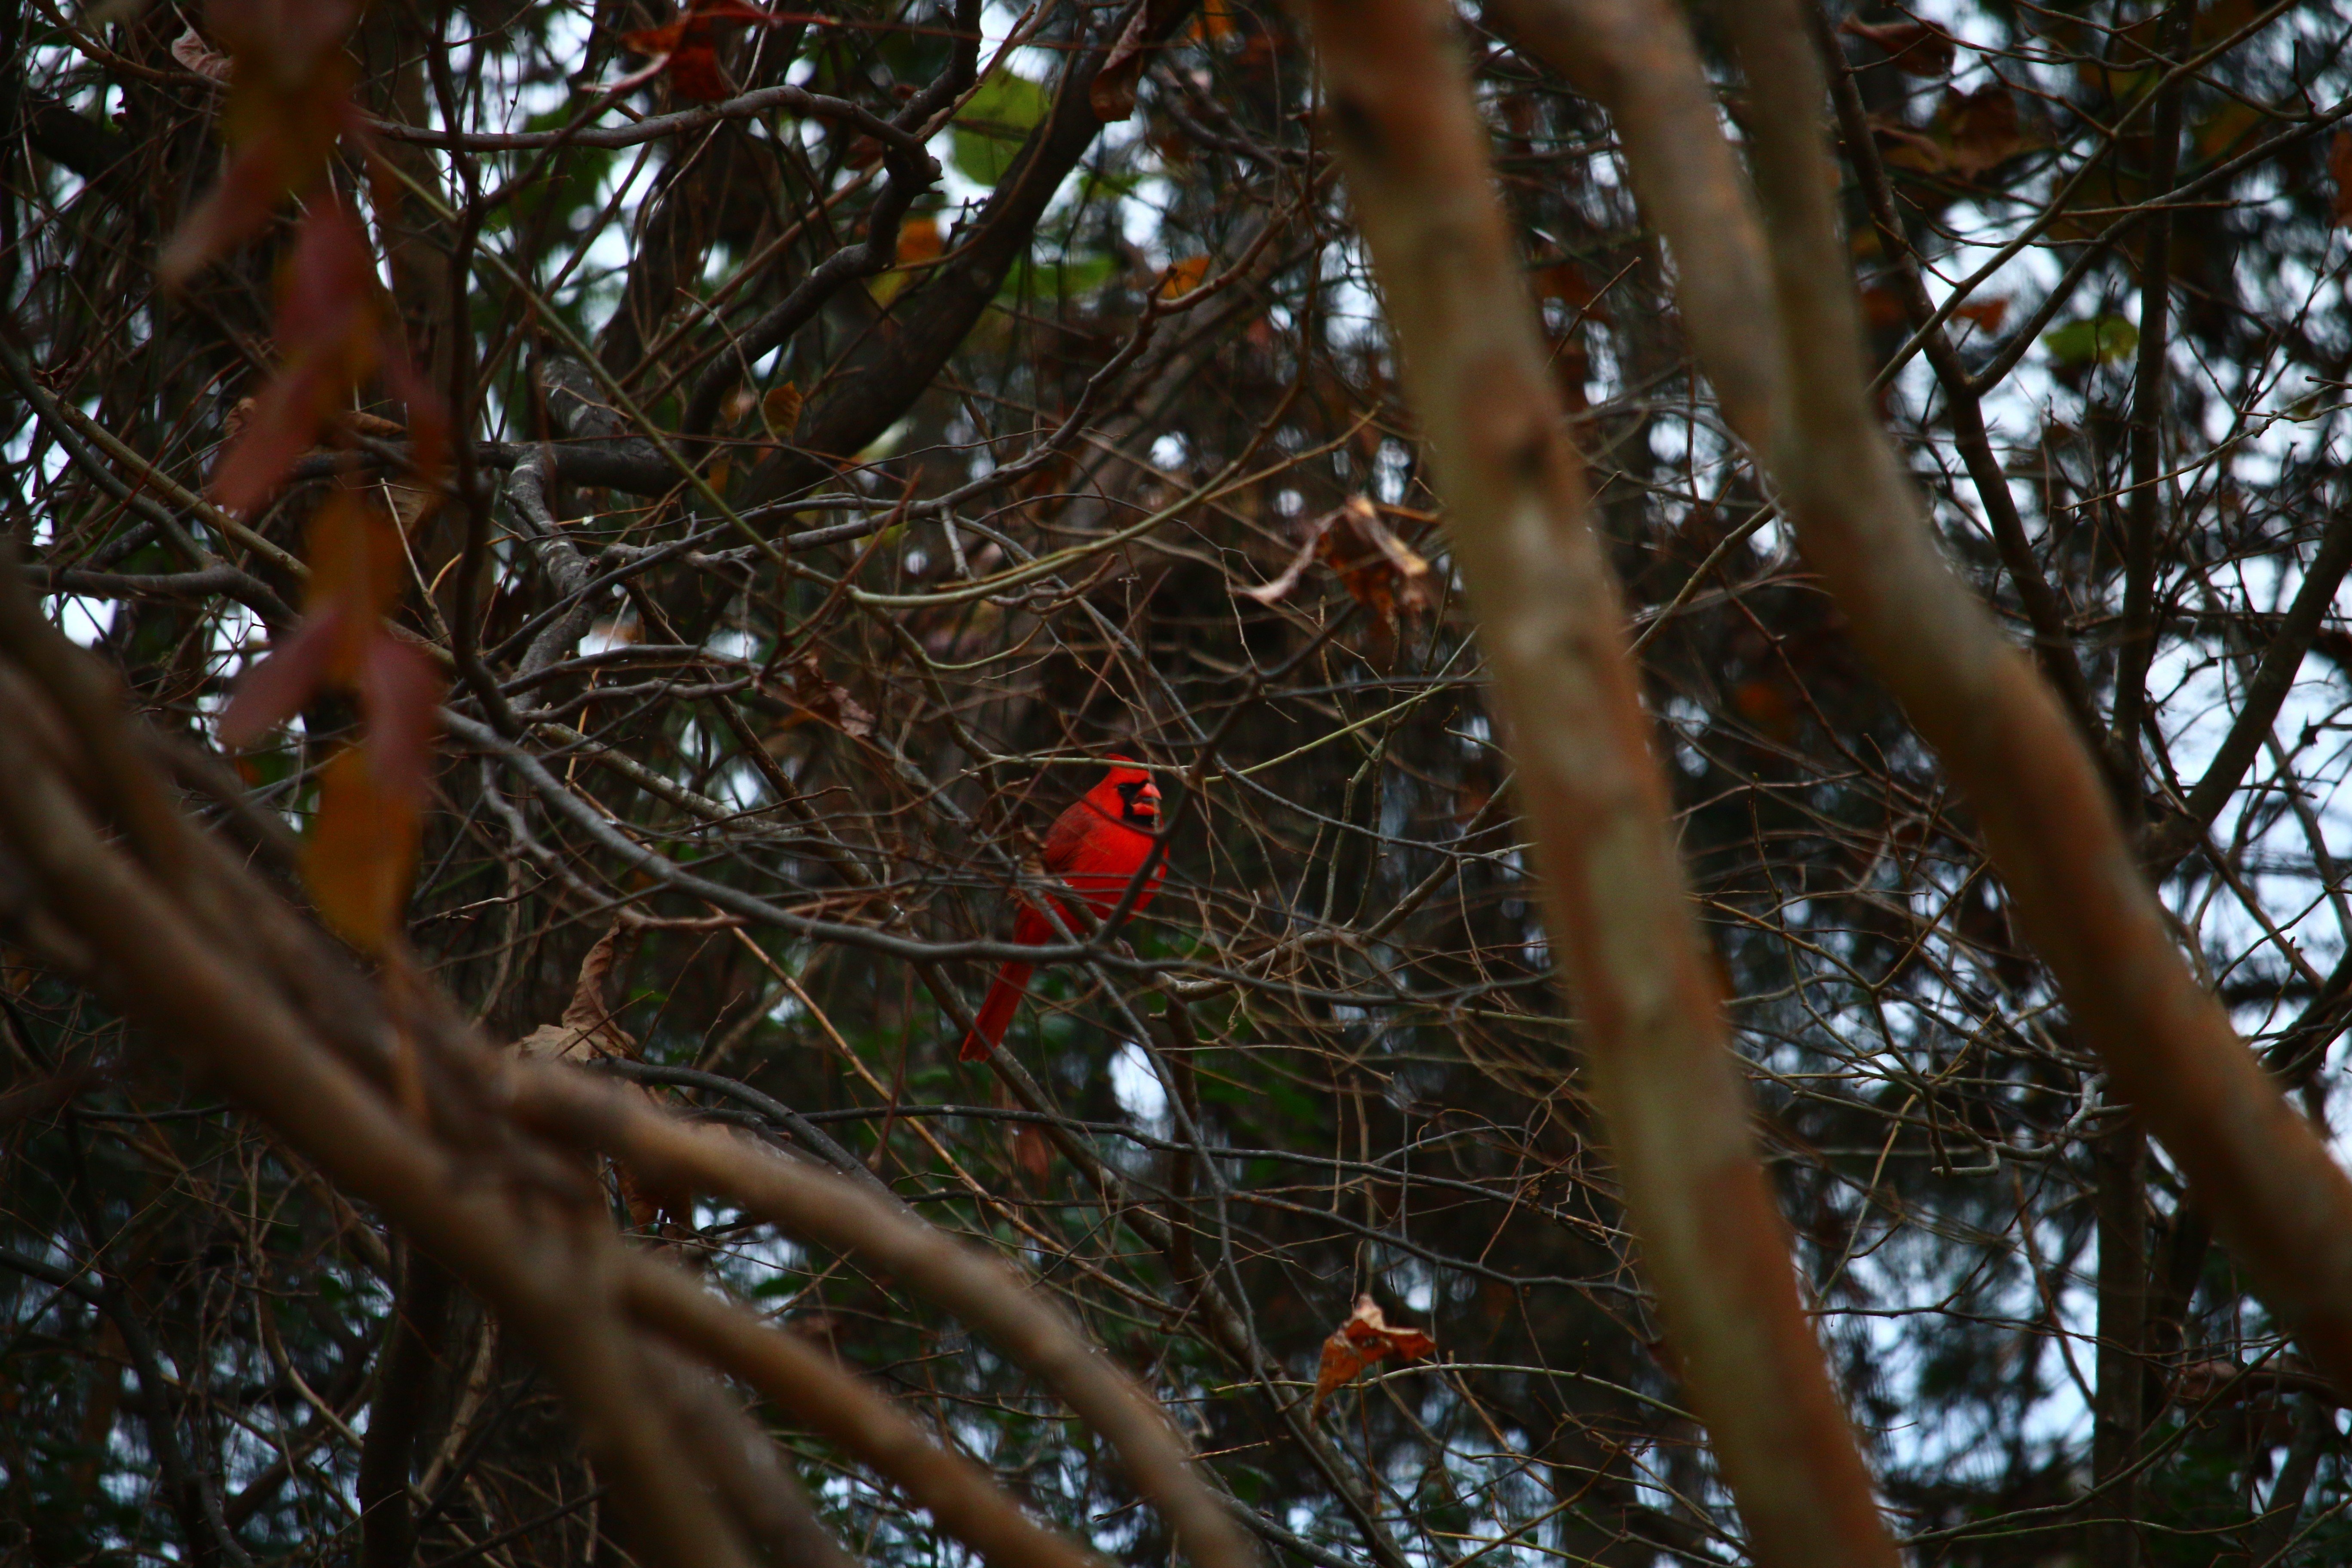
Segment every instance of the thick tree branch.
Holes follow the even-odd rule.
[[[1752,1148],[1746,1100],[1665,822],[1665,798],[1630,673],[1619,603],[1589,522],[1583,478],[1546,373],[1542,341],[1492,195],[1486,150],[1442,5],[1418,0],[1347,5],[1326,0],[1309,8],[1342,162],[1403,358],[1404,381],[1427,436],[1455,552],[1479,621],[1543,875],[1551,936],[1577,1005],[1599,1103],[1648,1276],[1655,1284],[1681,1373],[1737,1499],[1760,1563],[1890,1564],[1895,1560],[1858,1452],[1794,1289],[1786,1235]]]

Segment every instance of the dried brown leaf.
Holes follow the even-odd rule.
[[[193,73],[223,85],[228,84],[234,76],[234,65],[230,57],[213,48],[193,26],[188,26],[169,47],[173,58]]]
[[[2016,98],[2006,87],[1993,83],[1965,95],[1948,91],[1937,116],[1937,127],[1946,134],[1950,169],[1964,177],[1971,177],[1994,168],[2022,150],[2026,143]]]
[[[1012,1140],[1013,1151],[1016,1165],[1033,1188],[1042,1188],[1049,1179],[1052,1161],[1052,1151],[1049,1140],[1042,1129],[1033,1124],[1024,1124],[1017,1130]]]
[[[795,714],[785,721],[786,727],[811,720],[824,722],[853,739],[864,739],[873,732],[874,716],[855,700],[845,689],[826,678],[814,650],[803,653],[787,666],[788,679],[778,695],[793,706]]]
[[[1435,1342],[1424,1331],[1388,1326],[1381,1310],[1369,1294],[1359,1296],[1349,1318],[1322,1343],[1311,1413],[1318,1413],[1332,1393],[1352,1381],[1369,1366],[1391,1355],[1409,1361],[1421,1359],[1435,1352]]]
[[[1406,545],[1387,527],[1370,499],[1359,494],[1333,514],[1332,525],[1320,535],[1318,555],[1334,570],[1349,594],[1370,611],[1383,629],[1392,633],[1400,618],[1424,613],[1432,604],[1432,572],[1428,562]]]

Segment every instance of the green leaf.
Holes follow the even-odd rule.
[[[2044,334],[2041,343],[2061,364],[2074,366],[2115,363],[2134,353],[2138,344],[2137,327],[2125,317],[2111,314],[2071,321]]]
[[[1013,266],[998,295],[1000,300],[1074,300],[1110,281],[1119,269],[1117,258],[1108,255],[1073,258],[1060,262],[1034,263],[1024,258]]]
[[[1051,97],[1044,87],[1007,70],[999,70],[981,83],[953,123],[950,160],[959,172],[977,183],[992,186],[1006,174],[1032,130],[1051,110]]]

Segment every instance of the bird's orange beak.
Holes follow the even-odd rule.
[[[1149,817],[1156,817],[1159,814],[1160,793],[1154,783],[1147,781],[1138,792],[1131,808],[1134,814]]]

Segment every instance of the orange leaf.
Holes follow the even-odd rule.
[[[310,526],[308,556],[311,570],[304,620],[295,635],[242,677],[220,725],[224,745],[242,748],[307,706],[320,689],[342,689],[356,697],[367,726],[367,745],[376,786],[412,801],[421,799],[441,688],[439,673],[424,653],[395,637],[383,617],[400,602],[406,581],[406,561],[395,526],[388,517],[348,489],[337,488],[320,506]]]
[[[771,437],[780,443],[788,442],[796,427],[803,405],[803,398],[795,383],[789,381],[764,393],[760,403],[761,413]]]
[[[1211,268],[1212,258],[1204,253],[1181,258],[1171,264],[1163,275],[1159,293],[1165,299],[1175,299],[1200,287]]]
[[[651,28],[635,30],[624,34],[622,40],[625,48],[633,53],[651,57],[667,58],[677,49],[685,34],[686,23],[682,18]]]
[[[943,239],[936,216],[923,216],[909,218],[901,225],[896,247],[896,262],[898,267],[912,267],[934,260],[943,253]]]
[[[362,649],[358,635],[400,603],[407,582],[405,560],[399,537],[382,512],[356,491],[338,486],[315,512],[307,533],[307,557],[312,572],[305,605],[312,614],[331,606],[348,607],[358,623],[358,631],[342,646],[327,679],[347,687],[356,679]]]
[[[420,816],[415,798],[382,789],[362,745],[341,751],[321,771],[319,811],[302,857],[304,878],[321,917],[355,947],[371,953],[384,951],[396,931],[405,904],[418,842]]]
[[[1317,1384],[1309,1414],[1318,1413],[1329,1395],[1373,1363],[1391,1355],[1408,1361],[1422,1359],[1435,1352],[1435,1341],[1421,1330],[1389,1327],[1372,1296],[1360,1295],[1349,1318],[1324,1342],[1319,1354]]]
[[[1997,297],[1962,305],[1953,312],[1956,316],[1974,323],[1988,332],[1997,332],[2004,321],[2011,300],[2006,297]]]
[[[1204,0],[1198,14],[1186,28],[1186,37],[1202,39],[1213,45],[1223,43],[1235,36],[1237,29],[1233,15],[1232,0]]]

